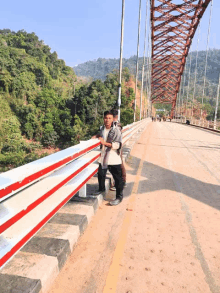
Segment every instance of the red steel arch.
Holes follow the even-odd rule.
[[[176,105],[177,94],[179,90],[182,75],[193,37],[199,24],[200,20],[209,4],[212,0],[151,0],[151,21],[152,25],[151,29],[152,51],[152,65],[151,88],[151,97],[152,103],[167,103],[172,104],[171,117]]]

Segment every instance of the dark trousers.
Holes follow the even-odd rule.
[[[123,197],[123,191],[124,183],[122,177],[122,172],[121,165],[108,165],[108,168],[113,177],[115,182],[116,194],[116,198],[118,199],[122,199]],[[108,169],[102,169],[102,167],[100,163],[99,166],[98,173],[99,191],[105,191],[105,181],[107,170]]]

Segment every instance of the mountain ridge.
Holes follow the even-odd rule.
[[[119,70],[119,59],[115,58],[98,58],[98,59],[90,61],[85,62],[73,67],[74,71],[77,76],[84,76],[88,78],[98,79],[105,80],[107,74],[108,74],[114,70]],[[207,94],[210,95],[214,94],[212,87],[213,85],[216,86],[218,82],[220,71],[220,49],[211,49],[208,51],[207,66],[207,72],[206,76],[207,82],[209,89]],[[204,78],[206,51],[199,51],[198,54],[197,79],[196,83],[199,87],[203,87]],[[191,72],[191,78],[190,82],[193,86],[193,82],[195,77],[196,61],[196,57],[197,51],[192,51],[189,55],[187,59],[186,67],[186,79],[185,86],[189,84],[187,78],[189,74],[189,64],[190,54],[192,55]],[[129,58],[123,58],[123,68],[126,67],[128,68],[131,74],[135,75],[136,71],[136,56],[134,55]],[[139,66],[138,79],[141,80],[142,67],[143,63],[143,57],[139,57]],[[197,94],[201,94],[201,89],[197,89]]]

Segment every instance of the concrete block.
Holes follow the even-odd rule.
[[[94,208],[91,206],[77,204],[77,205],[71,202],[67,204],[60,210],[60,213],[75,214],[82,215],[86,215],[88,222],[88,224],[91,220],[94,214]]]
[[[0,274],[0,293],[36,293],[40,292],[41,288],[41,281],[18,276],[2,274]]]
[[[55,224],[47,223],[37,234],[36,236],[39,237],[54,238],[68,240],[70,244],[70,247],[71,251],[72,251],[80,235],[80,231],[78,226],[69,225],[61,224]]]
[[[56,257],[39,254],[24,252],[20,252],[16,254],[14,258],[10,260],[10,262],[4,266],[4,267],[1,271],[1,275],[10,275],[22,277],[34,280],[40,280],[41,282],[42,289],[38,291],[33,291],[35,293],[39,292],[46,293],[49,288],[57,276],[59,272],[58,261]],[[18,284],[15,280],[17,279],[13,278],[14,282],[10,283],[11,289],[10,293],[15,292],[17,287],[22,286],[24,281],[24,287],[26,283],[27,285],[27,280],[23,279],[18,279]],[[3,286],[2,281],[0,286],[1,290],[6,290]],[[36,289],[40,287],[39,285],[36,285]],[[6,281],[5,285],[9,284]],[[2,291],[3,293],[8,292],[6,291]],[[32,293],[32,291],[26,291],[28,292]],[[32,284],[31,280],[29,284]]]
[[[99,205],[100,197],[94,198],[89,197],[85,198],[82,198],[75,196],[69,201],[70,202],[66,204],[68,205],[71,201],[71,203],[74,202],[76,204],[81,204],[86,205],[93,206],[94,210],[95,211],[96,211]]]
[[[58,213],[48,222],[51,223],[61,224],[74,225],[79,226],[80,232],[80,234],[82,234],[87,226],[88,225],[88,221],[86,215],[82,215],[74,214],[73,215],[64,213]]]
[[[33,237],[22,249],[21,251],[26,252],[40,254],[56,257],[58,261],[59,270],[60,269],[61,269],[71,251],[70,248],[70,244],[68,240],[51,238],[39,237]]]

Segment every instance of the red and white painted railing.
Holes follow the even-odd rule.
[[[100,144],[98,141],[90,140],[91,141],[84,142],[51,155],[14,169],[4,173],[0,175],[0,202],[8,197],[9,197],[23,188],[24,188],[52,172],[72,161],[78,158],[89,151],[93,150]]]
[[[93,175],[97,173],[98,165],[96,162],[100,155],[100,151],[96,148],[100,145],[99,139],[91,139],[69,148],[23,166],[11,170],[0,175],[0,237],[0,268],[35,235],[37,231],[51,219],[60,208],[64,205],[80,190],[81,196],[85,196],[85,184]],[[142,120],[143,121],[134,123],[123,128],[123,143],[125,143],[138,128],[146,121]]]

